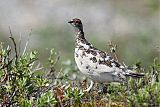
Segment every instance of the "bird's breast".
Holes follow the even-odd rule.
[[[97,64],[96,63],[92,63],[91,60],[91,56],[84,51],[84,50],[77,48],[75,48],[75,61],[80,71],[84,74],[88,75],[92,75],[94,72],[94,67],[95,69]]]

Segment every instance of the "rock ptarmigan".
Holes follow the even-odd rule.
[[[143,74],[137,73],[133,73],[132,71],[127,69],[122,65],[105,52],[100,50],[96,48],[90,43],[85,39],[83,30],[83,26],[81,20],[77,18],[75,18],[68,22],[69,23],[75,28],[76,34],[75,53],[74,52],[75,61],[77,65],[79,70],[87,77],[91,79],[91,83],[89,87],[84,91],[90,91],[90,90],[93,86],[93,81],[96,81],[100,83],[104,83],[106,82],[108,83],[113,82],[117,82],[121,83],[126,81],[126,77],[128,76],[135,77],[141,77],[145,75]]]

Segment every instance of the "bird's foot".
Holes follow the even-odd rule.
[[[101,84],[100,88],[98,92],[98,94],[103,94],[107,93],[108,89],[107,91],[107,87],[108,86]]]
[[[90,86],[82,92],[90,92],[90,91],[92,88],[94,84],[95,83],[91,80]]]

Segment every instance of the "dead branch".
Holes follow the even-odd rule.
[[[9,28],[10,36],[9,37],[12,41],[13,43],[16,55],[16,60],[18,60],[18,55],[16,43],[14,38],[10,27]]]

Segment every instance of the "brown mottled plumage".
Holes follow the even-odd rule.
[[[86,76],[92,80],[95,81],[102,83],[105,82],[123,82],[126,80],[126,76],[136,77],[140,77],[144,75],[142,74],[132,73],[131,70],[125,69],[124,69],[125,67],[123,66],[106,53],[94,47],[86,40],[84,36],[83,27],[82,23],[80,19],[75,18],[75,19],[72,20],[67,23],[69,23],[74,27],[76,32],[75,55],[75,60],[78,67],[81,72]],[[88,91],[93,87],[91,86],[86,90]],[[92,84],[93,86],[93,81]]]

